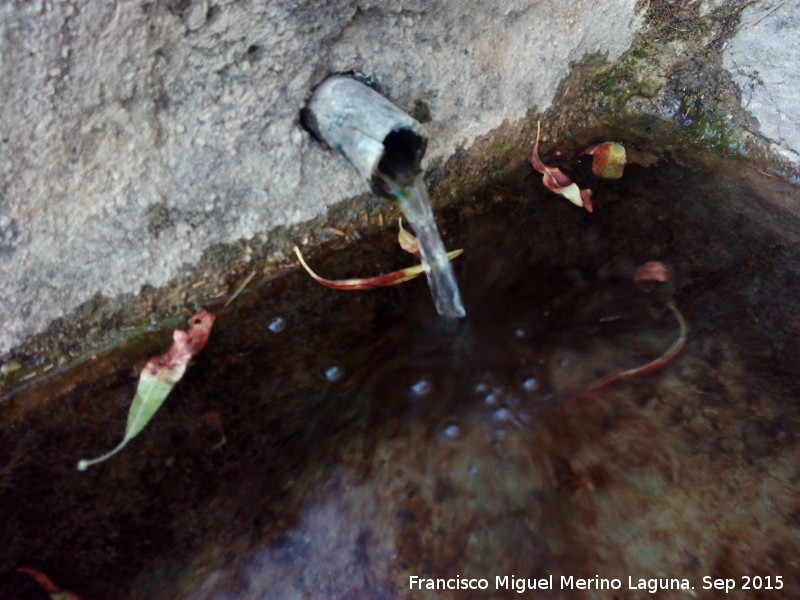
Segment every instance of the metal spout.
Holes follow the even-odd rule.
[[[377,193],[393,198],[395,191],[410,186],[421,169],[420,164],[428,142],[422,132],[421,124],[373,89],[351,77],[337,75],[329,78],[317,87],[303,111],[302,118],[306,127],[323,142],[340,151],[371,184]]]

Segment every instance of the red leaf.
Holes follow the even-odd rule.
[[[332,289],[352,291],[359,290],[365,290],[396,285],[413,279],[424,273],[423,265],[417,265],[400,270],[373,277],[338,280],[325,279],[315,273],[306,262],[299,249],[295,245],[294,250],[302,266],[310,276],[322,285]],[[463,249],[447,252],[448,259],[452,260],[463,253]]]
[[[640,266],[635,273],[633,280],[636,283],[647,281],[668,282],[670,279],[669,271],[663,263],[655,261],[650,261]]]
[[[45,574],[33,569],[19,567],[17,571],[28,575],[38,582],[39,584],[44,590],[54,600],[81,600],[77,595],[71,592],[62,591],[54,585],[50,579]]]
[[[684,349],[686,342],[688,329],[685,319],[674,304],[669,302],[665,305],[672,311],[679,324],[679,336],[662,355],[652,361],[638,367],[613,373],[598,380],[576,393],[570,400],[572,402],[585,399],[621,383],[630,381],[639,376],[650,374],[659,370],[676,358]]]
[[[175,382],[181,378],[191,358],[202,350],[207,341],[216,317],[211,313],[204,311],[193,316],[190,320],[190,326],[188,331],[178,330],[173,331],[173,345],[167,352],[159,356],[151,358],[142,371],[162,380]]]
[[[540,124],[537,122],[537,137],[532,151],[530,160],[534,169],[543,174],[543,184],[548,189],[563,196],[578,206],[584,207],[588,212],[592,212],[592,206],[590,198],[591,194],[591,190],[580,190],[577,185],[564,173],[559,168],[546,166],[541,160],[538,153],[538,148],[540,133]]]

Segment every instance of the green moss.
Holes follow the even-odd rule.
[[[616,112],[621,111],[630,97],[636,94],[641,86],[636,79],[630,64],[625,61],[621,61],[609,69],[590,78],[586,85],[584,97],[587,106],[594,106],[602,112]]]
[[[693,138],[699,141],[704,142],[719,150],[726,151],[732,150],[736,151],[740,150],[743,139],[743,131],[733,122],[732,113],[734,109],[727,98],[712,87],[708,89],[690,89],[683,98],[683,107],[684,123]]]
[[[23,373],[22,365],[14,361],[5,364],[0,367],[0,386],[6,387],[10,387],[17,382],[19,378]]]
[[[430,107],[428,103],[421,99],[417,99],[414,104],[411,112],[411,116],[415,119],[421,123],[426,123],[431,121],[431,112]]]
[[[654,72],[658,67],[658,62],[654,57],[658,49],[651,41],[641,38],[628,52],[610,67],[590,77],[584,86],[583,99],[587,106],[595,106],[605,111],[620,112],[631,97],[638,96],[652,98],[662,86]]]
[[[496,163],[506,163],[511,154],[519,148],[515,141],[509,138],[502,138],[494,145],[493,152]]]

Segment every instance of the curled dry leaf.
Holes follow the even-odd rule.
[[[365,290],[396,285],[413,279],[425,272],[422,264],[374,277],[337,280],[331,280],[323,278],[316,274],[306,262],[299,248],[295,245],[294,250],[304,270],[321,285],[334,289],[351,291],[358,290]],[[463,253],[463,249],[459,249],[447,253],[448,260],[452,260]]]
[[[580,190],[578,186],[565,174],[560,169],[553,167],[549,167],[543,164],[538,153],[538,147],[540,135],[540,123],[537,122],[537,135],[535,144],[531,154],[530,160],[534,169],[543,174],[543,184],[550,190],[563,196],[576,205],[585,208],[589,213],[593,210],[591,199],[592,190],[588,189]]]
[[[610,179],[618,179],[622,177],[626,160],[626,151],[623,145],[617,142],[605,142],[586,149],[582,154],[588,154],[593,156],[592,169],[594,175],[601,178]]]
[[[398,234],[398,242],[402,249],[418,257],[420,256],[420,243],[416,237],[403,227],[403,221],[401,216],[398,222],[399,231]]]
[[[46,575],[34,569],[19,567],[17,571],[25,574],[36,580],[43,589],[50,597],[53,600],[80,600],[79,596],[71,592],[59,590]]]
[[[106,460],[124,448],[128,442],[141,432],[161,406],[173,387],[182,377],[192,357],[202,350],[206,343],[216,316],[204,311],[191,317],[189,331],[177,330],[173,332],[173,344],[169,351],[162,355],[151,358],[141,372],[135,396],[130,407],[124,437],[120,444],[107,453],[95,459],[79,461],[77,468],[82,471],[92,465]]]

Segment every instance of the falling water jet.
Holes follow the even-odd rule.
[[[373,89],[351,77],[337,75],[329,78],[316,88],[311,99],[301,113],[301,121],[307,129],[319,139],[341,152],[370,183],[378,194],[398,200],[402,211],[413,228],[421,246],[420,252],[429,286],[437,311],[441,316],[451,319],[461,318],[466,315],[458,286],[435,222],[426,189],[422,179],[420,163],[425,151],[426,143],[420,123],[398,108]]]

